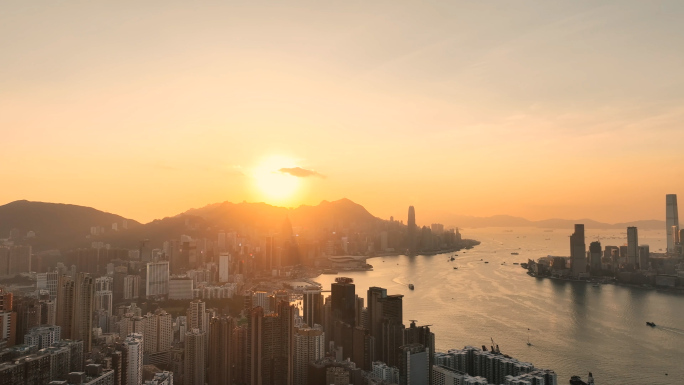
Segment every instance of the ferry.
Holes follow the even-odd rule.
[[[408,287],[410,290],[414,290],[414,285],[413,284],[409,284]]]

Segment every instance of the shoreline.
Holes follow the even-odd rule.
[[[365,268],[342,268],[338,269],[332,268],[316,268],[308,273],[296,279],[304,280],[313,280],[323,275],[338,275],[345,272],[373,271],[375,267],[369,269]],[[463,239],[462,244],[457,247],[449,248],[436,251],[424,252],[413,255],[414,256],[431,256],[456,252],[460,251],[464,249],[468,250],[482,243],[481,242],[473,239]],[[389,253],[384,253],[373,255],[365,256],[366,260],[373,258],[389,257],[407,255],[406,253],[398,252],[393,252]],[[326,271],[332,271],[327,274]]]
[[[646,291],[654,291],[663,293],[680,295],[684,295],[684,288],[675,288],[660,287],[646,286],[635,284],[624,283],[616,281],[612,277],[611,281],[605,282],[598,282],[602,285],[612,285],[632,288],[639,289]],[[528,275],[534,278],[549,279],[557,281],[570,282],[582,282],[586,284],[595,284],[592,281],[583,279],[568,279],[562,278],[543,275],[536,275],[528,273]]]

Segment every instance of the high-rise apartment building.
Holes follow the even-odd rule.
[[[426,347],[428,354],[428,368],[432,368],[435,362],[434,356],[435,352],[435,334],[431,332],[429,326],[416,326],[415,321],[412,321],[409,328],[404,329],[404,335],[405,344],[420,344]],[[433,380],[432,370],[428,370],[429,376],[429,383],[432,384]]]
[[[209,385],[214,385],[233,384],[233,379],[232,373],[233,371],[233,330],[235,327],[235,321],[230,317],[213,317],[209,323],[209,327],[211,338],[209,339],[208,370],[208,376],[207,381]]]
[[[219,256],[219,282],[223,283],[228,282],[230,273],[229,269],[231,261],[231,255],[223,251]]]
[[[24,344],[31,346],[35,346],[38,350],[46,348],[61,340],[60,339],[61,334],[59,326],[53,326],[40,326],[32,328],[28,333],[24,335]]]
[[[667,253],[673,253],[676,251],[675,247],[678,236],[679,228],[677,198],[676,194],[666,194],[666,223],[667,245]]]
[[[205,332],[208,330],[208,326],[205,322],[206,305],[204,301],[199,300],[195,300],[190,303],[187,312],[187,326],[188,330],[198,329],[199,330]]]
[[[169,292],[169,275],[170,273],[168,261],[161,261],[157,262],[151,262],[146,264],[146,275],[145,288],[146,298],[167,296]]]
[[[322,329],[306,328],[296,329],[294,336],[295,355],[294,358],[294,385],[308,385],[308,367],[310,362],[322,359],[325,355],[325,337]]]
[[[29,330],[40,325],[41,319],[41,306],[39,300],[31,297],[16,297],[14,300],[13,309],[16,314],[16,332],[17,334],[16,341],[23,341],[23,336],[29,332]]]
[[[575,224],[575,231],[570,237],[570,247],[572,270],[573,275],[578,275],[586,272],[587,268],[586,257],[586,249],[584,229],[584,224]]]
[[[37,274],[37,279],[36,286],[38,290],[48,290],[50,294],[50,299],[54,301],[57,297],[57,292],[59,273],[55,271],[52,272],[40,273]]]
[[[638,244],[638,234],[637,227],[627,227],[627,264],[633,267],[638,264],[638,257],[639,253]]]
[[[173,323],[171,315],[162,309],[158,309],[153,313],[149,313],[144,316],[123,317],[122,320],[126,325],[128,333],[139,333],[143,335],[144,341],[144,352],[153,354],[161,352],[166,352],[170,350],[173,340]]]
[[[95,312],[102,310],[106,314],[111,317],[113,308],[113,292],[110,290],[98,290],[100,291],[95,291],[94,296],[94,305],[93,307]]]
[[[247,364],[248,368],[246,382],[254,384],[292,385],[294,378],[294,307],[286,301],[281,301],[277,305],[275,313],[264,315],[262,307],[256,307],[251,310],[249,322],[249,333],[247,345]]]
[[[398,348],[399,354],[398,366],[399,370],[399,385],[429,385],[429,374],[430,370],[429,363],[429,349],[421,344],[409,344]]]
[[[123,343],[123,348],[125,355],[125,374],[126,372],[125,381],[125,385],[141,385],[143,377],[143,360],[144,340],[142,334],[134,333],[127,336]]]
[[[83,341],[84,352],[90,352],[92,344],[92,318],[94,298],[94,284],[93,279],[88,273],[78,273],[76,278],[73,303],[73,316],[71,339],[79,340]]]
[[[140,292],[140,275],[125,275],[123,278],[123,282],[122,295],[124,300],[136,299],[139,298]]]
[[[58,280],[57,307],[56,319],[57,325],[61,327],[62,339],[72,339],[72,333],[73,315],[74,307],[74,303],[75,281],[70,277],[65,275],[61,275]]]
[[[185,339],[184,356],[184,373],[183,385],[205,385],[205,368],[206,332],[196,328],[195,328],[186,333]]]

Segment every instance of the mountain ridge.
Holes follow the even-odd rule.
[[[280,207],[261,202],[248,202],[234,203],[227,201],[209,204],[199,208],[192,208],[176,215],[154,220],[144,224],[137,221],[90,207],[68,204],[19,200],[0,206],[0,238],[6,238],[12,229],[18,228],[23,237],[29,230],[36,233],[35,239],[22,239],[23,243],[32,245],[37,251],[86,247],[91,247],[92,242],[108,243],[115,247],[135,248],[141,239],[149,239],[155,245],[159,245],[164,241],[185,235],[213,238],[218,231],[239,231],[249,228],[265,231],[278,231],[287,218],[295,228],[333,231],[351,227],[370,230],[377,229],[388,221],[372,215],[365,207],[344,197],[335,201],[322,200],[318,205],[303,205],[293,208]],[[442,215],[440,222],[448,226],[463,228],[504,227],[571,228],[576,223],[583,223],[587,229],[615,229],[636,226],[643,230],[663,229],[665,221],[653,220],[642,220],[610,224],[588,219],[569,220],[556,218],[534,221],[510,215],[480,216]],[[122,223],[125,219],[128,223],[128,229],[112,230],[112,223]],[[91,226],[103,227],[104,233],[95,235],[90,235]]]

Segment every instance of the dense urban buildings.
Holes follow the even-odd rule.
[[[320,286],[308,278],[320,273],[369,269],[366,257],[401,250],[414,254],[465,246],[457,229],[446,229],[441,224],[419,227],[415,224],[415,209],[411,206],[406,226],[392,219],[374,233],[344,231],[318,239],[287,221],[278,225],[281,230],[260,236],[253,231],[218,231],[215,240],[185,236],[156,245],[148,239],[129,250],[98,248],[70,252],[53,259],[42,259],[39,272],[21,272],[36,280],[33,289],[16,294],[0,288],[0,371],[20,384],[43,380],[120,385],[318,384],[327,382],[358,385],[417,384],[556,384],[555,373],[508,357],[493,346],[490,350],[469,347],[442,352],[436,351],[436,337],[429,326],[405,319],[404,297],[381,287],[358,288],[352,279],[338,276],[328,289]],[[646,276],[657,285],[675,285],[678,281],[666,272],[668,260],[678,260],[681,247],[678,228],[671,226],[673,249],[666,257],[655,257],[648,245],[639,244],[638,228],[627,227],[624,245],[614,246],[591,241],[587,250],[585,226],[577,224],[570,238],[569,257],[547,257],[528,264],[531,274],[570,279],[622,279]],[[1,249],[6,272],[10,262],[21,271],[9,252],[24,253],[28,250],[15,245]],[[676,198],[667,196],[668,220],[676,217]],[[42,376],[25,377],[26,368],[44,368]]]

